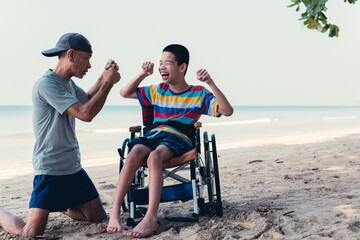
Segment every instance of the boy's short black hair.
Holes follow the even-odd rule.
[[[189,62],[189,52],[187,48],[179,44],[173,44],[166,46],[163,50],[163,52],[170,52],[175,55],[175,60],[177,61],[179,66],[184,63],[186,63],[186,69],[184,75],[186,74],[187,69]]]

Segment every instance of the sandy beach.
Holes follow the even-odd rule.
[[[198,223],[179,223],[167,222],[163,217],[169,215],[186,215],[192,212],[192,203],[164,203],[160,205],[159,215],[160,229],[148,239],[306,239],[310,240],[331,239],[360,239],[360,190],[358,182],[360,157],[360,133],[338,137],[334,135],[296,143],[296,139],[276,143],[276,141],[262,144],[224,148],[218,150],[224,211],[224,217],[201,217]],[[120,234],[111,234],[106,232],[107,220],[99,224],[76,222],[59,213],[51,213],[45,232],[39,239],[112,239],[127,238]],[[32,189],[32,174],[0,180],[1,197],[0,201],[1,206],[20,217],[27,218],[29,197]],[[118,173],[118,157],[114,155],[103,159],[101,163],[94,161],[84,161],[84,167],[97,187],[107,213],[110,211]],[[18,239],[0,229],[0,239]],[[84,154],[85,159],[91,157]],[[124,222],[128,215],[124,214]]]

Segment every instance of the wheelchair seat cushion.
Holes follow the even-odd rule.
[[[172,168],[186,163],[190,161],[195,159],[196,157],[196,150],[194,149],[191,150],[185,153],[179,157],[173,158],[164,162],[163,163],[163,168]]]
[[[178,157],[175,157],[163,162],[163,166],[162,164],[163,169],[169,168],[173,168],[181,165],[187,163],[196,158],[196,151],[195,149],[191,149],[191,150]],[[140,163],[140,166],[147,167],[146,161],[145,160]]]
[[[160,145],[164,145],[168,147],[173,153],[173,157],[178,157],[194,148],[192,145],[184,140],[176,134],[161,129],[161,130],[147,132],[144,137],[138,137],[130,141],[128,145],[130,149],[136,144],[141,144],[146,146],[154,150]]]

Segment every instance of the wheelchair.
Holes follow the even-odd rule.
[[[203,155],[201,152],[201,143],[200,134],[201,122],[194,123],[195,131],[194,149],[177,158],[173,158],[163,163],[163,173],[164,183],[161,195],[160,203],[174,201],[186,201],[193,200],[193,213],[189,216],[181,216],[165,217],[165,220],[179,222],[199,222],[199,216],[215,216],[222,217],[223,213],[217,155],[215,135],[211,135],[210,140],[207,132],[203,132]],[[147,169],[145,163],[137,169],[132,183],[125,198],[128,201],[123,201],[122,207],[124,212],[129,212],[129,217],[127,220],[127,225],[133,227],[137,225],[140,221],[135,220],[142,217],[146,214],[146,208],[143,206],[148,204],[148,185],[146,185]],[[145,128],[153,123],[153,107],[143,107],[142,110],[144,129],[140,125],[129,127],[130,138],[126,138],[123,142],[122,147],[117,149],[120,156],[119,173],[120,174],[130,150],[128,146],[129,141],[137,137],[142,136]],[[190,169],[190,173],[187,178],[178,174],[180,170],[186,171],[186,167]],[[166,178],[172,178],[171,184],[166,183]]]

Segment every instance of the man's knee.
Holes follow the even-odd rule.
[[[49,210],[35,208],[31,208],[29,212],[29,216],[27,222],[18,235],[26,238],[35,236],[40,235],[44,233],[48,218],[49,212]]]
[[[101,222],[107,218],[106,212],[105,211],[101,211],[89,217],[89,221],[96,223],[100,223]]]
[[[85,204],[81,206],[80,206],[78,211],[81,212],[85,219],[82,220],[87,221],[98,223],[106,219],[107,217],[106,213],[102,205],[100,198],[97,198]]]
[[[17,234],[16,235],[26,238],[28,238],[36,236],[41,235],[43,234],[45,230],[45,226],[41,226],[37,225],[28,224]]]
[[[31,237],[39,235],[42,235],[44,232],[45,228],[41,229],[31,229],[29,232],[29,238],[31,235]]]

